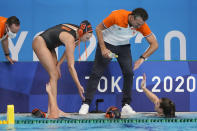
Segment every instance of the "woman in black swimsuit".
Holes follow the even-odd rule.
[[[57,81],[60,77],[61,75],[60,71],[60,67],[64,60],[67,59],[67,63],[68,65],[69,71],[77,87],[82,100],[84,100],[84,95],[83,97],[84,90],[82,86],[79,81],[74,65],[75,62],[74,57],[74,53],[75,47],[82,41],[86,42],[85,41],[89,40],[92,35],[92,28],[90,23],[86,20],[81,22],[80,26],[75,25],[71,24],[63,24],[57,25],[45,31],[34,39],[32,46],[33,49],[44,68],[46,69],[50,77],[49,83],[46,86],[46,90],[48,94],[49,99],[48,110],[48,118],[57,118],[61,116],[66,116],[67,114],[62,111],[58,108],[57,101]],[[63,54],[60,60],[58,62],[55,50],[55,48],[59,46],[62,45],[66,47],[66,49]]]

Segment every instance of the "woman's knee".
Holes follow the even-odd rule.
[[[57,70],[53,71],[50,73],[50,79],[54,80],[58,80],[59,78],[59,74]]]

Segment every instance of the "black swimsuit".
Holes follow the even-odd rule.
[[[64,45],[64,43],[62,43],[59,37],[60,33],[64,31],[64,32],[68,32],[69,33],[74,37],[75,41],[79,40],[76,38],[76,31],[69,27],[65,25],[61,24],[57,25],[48,29],[41,34],[39,35],[42,36],[45,41],[47,46],[49,50],[52,50],[59,46]],[[79,28],[79,26],[72,24],[67,24],[78,28]]]

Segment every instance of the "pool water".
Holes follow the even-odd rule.
[[[25,124],[5,125],[0,125],[0,130],[26,130],[30,131],[32,130],[37,131],[42,130],[65,131],[69,130],[74,131],[79,130],[96,131],[100,130],[101,131],[121,131],[119,130],[130,131],[183,131],[187,130],[192,131],[196,131],[197,129],[197,121],[195,122],[138,122],[134,123],[132,122],[126,123],[110,122],[100,123],[102,122],[94,123],[56,123],[38,124],[40,123],[34,124]],[[96,120],[101,119],[105,120],[104,115],[105,114],[92,114],[84,115],[72,114],[67,118],[61,118],[61,120],[90,120]],[[161,119],[165,119],[163,118],[159,118],[154,115],[154,113],[137,113],[136,115],[128,116],[124,116],[123,119],[156,119],[154,120]],[[35,118],[30,116],[32,115],[29,114],[17,114],[15,115],[15,119],[16,121],[27,120],[37,120],[39,121],[46,120],[48,119]],[[173,119],[196,119],[197,117],[197,113],[176,113],[177,117]],[[0,114],[0,120],[6,119],[6,115],[4,114]]]
[[[11,130],[9,129],[16,130],[26,130],[30,131],[33,130],[40,131],[47,130],[67,131],[69,130],[74,131],[80,130],[95,131],[118,131],[122,130],[127,131],[187,131],[185,130],[192,131],[196,131],[197,129],[197,124],[195,123],[184,123],[186,124],[178,123],[145,123],[131,124],[133,123],[127,124],[108,123],[102,124],[90,124],[87,123],[83,124],[27,124],[23,125],[21,124],[15,125],[11,127],[3,125],[0,125],[0,130]]]

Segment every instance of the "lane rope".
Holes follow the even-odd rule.
[[[189,119],[185,118],[184,119],[182,118],[167,118],[165,119],[79,119],[81,120],[77,119],[66,119],[60,120],[62,119],[54,120],[46,120],[48,119],[42,120],[15,120],[15,124],[55,124],[60,123],[58,124],[65,123],[184,123],[197,122],[197,118],[192,118],[194,119],[188,118]]]

